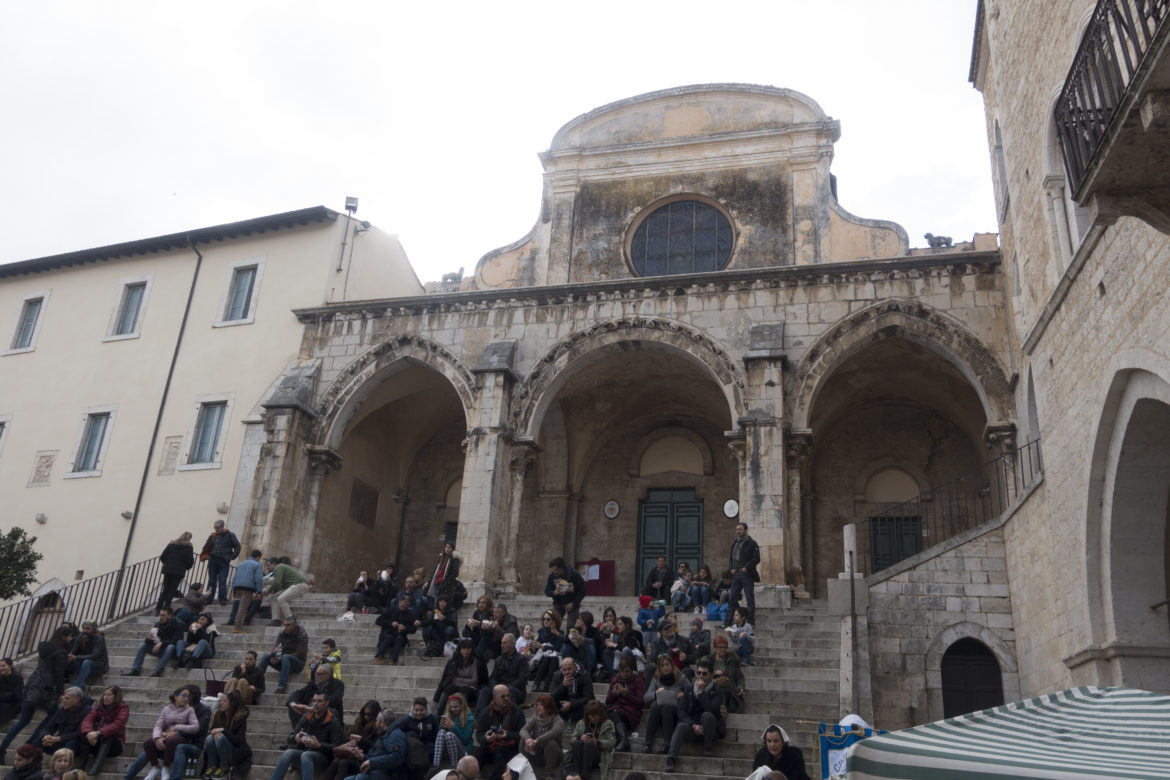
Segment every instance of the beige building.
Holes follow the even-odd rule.
[[[318,207],[209,228],[0,266],[0,323],[4,349],[0,353],[0,491],[4,496],[4,526],[20,525],[39,538],[41,592],[157,555],[167,541],[190,529],[200,544],[216,518],[241,533],[255,465],[265,438],[260,422],[264,403],[278,399],[285,372],[296,367],[303,329],[291,312],[294,307],[352,300],[359,294],[411,295],[423,292],[397,239],[347,215]]]

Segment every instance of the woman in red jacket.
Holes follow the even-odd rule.
[[[99,701],[84,719],[81,727],[82,737],[78,751],[78,764],[83,767],[91,753],[94,759],[85,771],[91,776],[98,774],[106,758],[121,755],[125,739],[125,730],[129,714],[128,704],[123,699],[122,691],[117,685],[107,687],[103,692]]]

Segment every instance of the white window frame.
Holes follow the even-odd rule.
[[[107,342],[139,338],[153,281],[154,274],[122,278],[118,283],[118,291],[110,317],[105,337],[100,341]],[[144,285],[143,293],[132,332],[116,335],[115,330],[119,322],[126,299],[128,288],[135,285]]]
[[[101,476],[117,414],[118,405],[104,405],[84,408],[68,469],[62,478],[69,479],[96,477]],[[97,460],[94,469],[85,471],[76,471],[88,424],[90,417],[107,413],[109,417],[99,446]]]
[[[255,320],[266,256],[258,256],[234,261],[229,263],[226,270],[226,276],[222,290],[213,327],[226,327],[250,324]],[[237,269],[244,268],[254,266],[256,270],[249,307],[245,317],[233,320],[225,319],[230,301],[233,283]]]
[[[8,414],[0,414],[0,456],[3,455],[4,446],[11,426],[11,421],[14,415]]]
[[[179,471],[195,471],[221,468],[223,454],[228,437],[234,402],[234,394],[212,394],[195,396],[189,423],[177,469]],[[219,438],[216,444],[212,461],[196,463],[189,462],[201,411],[206,404],[226,403]]]
[[[45,290],[26,294],[21,299],[17,320],[13,331],[7,342],[8,348],[0,352],[0,356],[25,353],[35,351],[40,333],[46,314],[51,290]],[[41,302],[40,310],[28,346],[20,348],[16,348],[12,346],[16,341],[24,318],[28,303],[39,298]]]

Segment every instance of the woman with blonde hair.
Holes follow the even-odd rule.
[[[61,780],[62,776],[69,772],[73,768],[74,758],[74,752],[70,749],[65,748],[55,751],[52,755],[49,764],[49,769],[42,774],[43,780]]]
[[[474,748],[474,716],[463,693],[455,692],[447,698],[445,711],[440,719],[440,730],[435,742],[433,758],[433,768],[439,767],[445,758],[454,767],[464,755],[470,754]]]
[[[166,546],[159,559],[162,565],[163,584],[156,610],[171,606],[171,601],[174,597],[182,595],[178,586],[188,571],[193,567],[195,560],[193,548],[191,541],[192,536],[189,531],[185,531],[177,538]]]

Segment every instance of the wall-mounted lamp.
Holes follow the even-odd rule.
[[[224,515],[228,514],[229,509],[229,505],[223,501],[219,501],[216,506],[216,510],[219,514]]]
[[[124,510],[124,511],[120,513],[121,517],[126,520],[131,520],[134,516],[132,511],[128,510]]]
[[[44,513],[36,513],[34,517],[35,521],[40,524],[46,524],[48,519]]]

